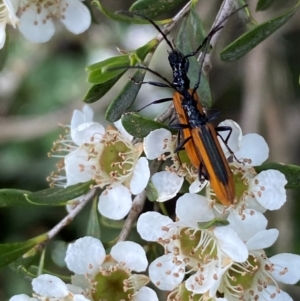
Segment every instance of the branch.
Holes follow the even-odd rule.
[[[210,30],[221,24],[225,25],[226,24],[228,20],[228,16],[233,13],[234,9],[238,6],[236,6],[237,2],[236,0],[224,0],[221,6],[212,26]],[[202,68],[207,75],[210,70],[211,70],[211,54],[206,52]],[[211,47],[214,48],[220,36],[223,29],[223,28],[219,30],[212,36],[210,43]],[[197,60],[201,62],[203,56],[203,52],[200,52],[198,57]]]
[[[70,224],[77,215],[85,206],[91,199],[93,199],[97,192],[97,188],[94,188],[89,191],[72,211],[66,216],[56,225],[48,232],[48,240],[52,239],[55,235],[65,227]]]

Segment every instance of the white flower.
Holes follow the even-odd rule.
[[[142,238],[149,241],[156,241],[164,246],[167,253],[159,257],[150,264],[149,269],[149,274],[150,278],[157,287],[163,290],[173,290],[181,283],[186,272],[193,273],[186,281],[186,288],[197,293],[204,293],[211,287],[217,277],[222,271],[224,263],[235,262],[242,262],[247,259],[248,253],[247,248],[231,227],[225,226],[217,227],[213,226],[206,229],[199,228],[199,224],[207,222],[213,219],[214,215],[209,205],[209,201],[204,197],[194,194],[186,194],[179,198],[176,205],[176,214],[180,221],[174,223],[171,219],[156,212],[148,212],[141,215],[138,220],[137,229]]]
[[[43,0],[39,1],[29,0],[21,0],[20,8],[21,12],[19,28],[22,34],[29,40],[36,43],[43,43],[49,41],[54,34],[55,30],[53,19],[59,19],[66,27],[70,31],[75,34],[79,34],[87,30],[91,23],[91,15],[89,9],[83,4],[81,0],[49,0],[51,1]]]
[[[78,283],[83,284],[93,298],[93,300],[106,299],[114,292],[112,297],[114,300],[117,296],[122,299],[127,300],[131,295],[133,301],[142,301],[146,294],[147,300],[154,301],[158,301],[156,294],[152,289],[144,287],[149,281],[147,276],[140,274],[132,274],[132,271],[141,272],[146,270],[148,263],[144,249],[139,245],[133,242],[128,241],[124,242],[120,242],[113,246],[109,255],[105,256],[105,250],[102,244],[98,239],[91,237],[83,237],[68,246],[67,252],[65,260],[69,269],[76,274],[72,278],[72,283],[78,285]]]
[[[15,28],[18,23],[19,19],[16,15],[16,11],[11,1],[9,0],[2,0],[0,3],[0,49],[2,49],[4,45],[6,38],[6,24],[10,24]]]
[[[190,192],[196,193],[198,192],[207,185],[207,181],[201,182],[198,179],[198,174],[195,169],[191,164],[183,163],[179,159],[178,155],[175,151],[177,144],[177,137],[171,134],[171,132],[163,128],[152,131],[148,136],[144,138],[144,152],[149,160],[157,159],[166,161],[167,159],[171,159],[173,163],[171,166],[167,166],[165,171],[156,173],[152,176],[151,180],[158,193],[158,202],[163,202],[172,198],[177,194],[181,187],[185,178],[191,183]]]
[[[150,301],[158,301],[156,293],[151,289],[144,286],[150,281],[147,276],[140,274],[134,274],[133,271],[142,272],[146,270],[148,263],[144,249],[139,245],[131,241],[120,242],[113,246],[109,255],[107,255],[101,241],[92,237],[83,237],[72,243],[68,247],[65,260],[68,268],[76,274],[72,276],[72,284],[66,284],[59,278],[51,275],[45,274],[39,276],[32,281],[32,285],[34,293],[32,298],[26,295],[17,295],[11,298],[10,301],[43,301],[47,300],[56,301],[74,301],[107,300],[116,300],[120,298],[124,300],[143,301],[146,299]]]
[[[24,294],[18,294],[20,295],[16,295],[10,298],[9,301],[38,301],[38,299],[34,298],[32,298]]]
[[[138,194],[144,190],[150,178],[150,172],[147,159],[140,156],[142,152],[142,146],[140,143],[133,145],[131,141],[132,137],[125,135],[131,140],[127,140],[120,132],[115,129],[106,130],[101,124],[93,121],[93,112],[90,107],[85,106],[82,112],[75,109],[71,122],[70,131],[70,135],[61,139],[53,151],[65,151],[69,153],[63,157],[64,161],[63,166],[66,176],[64,177],[55,175],[51,177],[56,183],[62,186],[68,186],[93,180],[100,188],[106,188],[99,197],[98,209],[101,214],[111,219],[119,220],[125,217],[132,207],[132,195]]]
[[[270,247],[276,240],[278,236],[278,229],[271,229],[269,230],[263,230],[259,232],[247,241],[246,245],[249,251],[249,256],[246,262],[242,263],[235,263],[229,267],[220,280],[220,285],[218,289],[223,294],[225,298],[232,301],[245,300],[264,300],[285,301],[292,300],[290,296],[279,289],[277,281],[289,284],[295,284],[300,278],[300,256],[292,254],[279,254],[272,257],[268,258],[262,249]],[[213,296],[215,292],[212,290],[211,295]]]

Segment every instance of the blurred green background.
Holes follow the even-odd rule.
[[[54,142],[63,130],[58,127],[58,123],[69,124],[73,110],[82,108],[82,100],[89,86],[86,82],[85,66],[117,54],[116,47],[128,50],[141,46],[157,34],[153,26],[134,26],[109,20],[94,9],[96,22],[86,33],[76,36],[66,31],[64,27],[57,23],[57,32],[50,42],[43,44],[34,44],[24,39],[18,31],[9,28],[10,39],[9,56],[6,64],[0,75],[0,188],[15,188],[35,191],[47,188],[46,178],[55,168],[56,159],[46,157]],[[300,12],[298,11],[291,20],[269,38],[240,60],[232,63],[225,63],[220,60],[218,53],[230,42],[246,29],[237,16],[233,16],[229,21],[213,53],[212,68],[209,76],[213,98],[213,107],[222,110],[220,121],[227,118],[235,119],[241,126],[244,133],[256,132],[264,136],[270,147],[270,161],[300,164],[300,89],[299,85],[300,65]],[[1,227],[0,234],[0,243],[22,241],[47,231],[66,215],[65,208],[6,208],[0,210]],[[289,191],[288,201],[280,211],[267,213],[270,222],[268,228],[277,227],[280,231],[280,236],[272,252],[290,252],[300,254],[300,244],[298,240],[300,229],[300,220],[299,191]],[[31,292],[30,282],[21,275],[13,272],[8,267],[0,270],[0,300],[6,300],[14,294]],[[84,234],[88,211],[88,207],[73,223],[61,232],[57,239],[69,242]],[[109,103],[119,92],[130,75],[126,74],[122,80],[102,99],[91,106],[95,111],[95,120],[105,124],[104,113]],[[255,19],[260,23],[277,16],[294,5],[295,1],[278,1],[266,12],[255,13],[255,3],[249,5]],[[221,2],[200,1],[197,8],[206,30],[210,28]],[[137,107],[173,93],[169,90],[144,85],[141,90],[137,103]],[[161,43],[150,66],[170,79],[171,75],[167,60],[167,46]],[[106,1],[101,2],[111,10],[127,10],[134,1]],[[300,297],[300,289],[296,287],[284,287],[296,301]],[[162,111],[162,106],[156,105],[144,111],[153,116]],[[175,39],[179,26],[169,35]],[[177,9],[164,17],[175,16]]]

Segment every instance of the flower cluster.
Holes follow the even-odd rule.
[[[285,301],[292,300],[290,296],[279,288],[278,282],[293,284],[300,280],[300,256],[286,253],[268,257],[264,249],[273,245],[279,234],[278,229],[267,229],[267,220],[263,213],[267,210],[277,210],[286,202],[285,186],[287,182],[283,174],[275,170],[268,170],[257,173],[254,167],[263,163],[268,157],[269,149],[264,139],[256,134],[243,135],[239,126],[231,120],[224,121],[220,126],[233,129],[230,138],[224,144],[225,137],[220,137],[220,143],[227,158],[234,178],[235,190],[235,201],[229,206],[225,206],[211,188],[209,181],[200,181],[198,172],[188,159],[177,153],[177,140],[170,132],[164,129],[155,130],[145,138],[143,143],[132,143],[132,137],[121,126],[119,122],[115,124],[116,128],[105,128],[93,120],[93,111],[86,105],[83,110],[74,112],[68,134],[60,138],[53,148],[54,153],[64,151],[59,168],[64,174],[52,174],[51,179],[55,185],[67,186],[82,182],[93,180],[94,185],[104,189],[99,198],[98,209],[101,214],[112,219],[123,219],[129,212],[132,202],[132,196],[143,191],[150,180],[152,189],[156,190],[157,202],[164,202],[175,197],[183,187],[184,182],[189,183],[189,192],[183,193],[177,200],[174,219],[151,210],[140,215],[137,222],[137,230],[142,239],[151,243],[156,242],[163,247],[164,253],[153,260],[148,267],[149,276],[132,274],[132,270],[139,272],[145,271],[148,265],[143,248],[138,244],[131,242],[117,243],[112,249],[110,255],[106,255],[101,242],[94,238],[86,237],[78,240],[69,246],[65,260],[69,269],[75,273],[71,285],[67,285],[57,278],[50,275],[42,275],[32,281],[34,293],[33,298],[23,295],[14,296],[10,301],[47,300],[115,300],[117,295],[119,300],[157,300],[156,293],[145,286],[150,279],[158,289],[168,292],[167,301],[216,301],[263,300]],[[164,170],[155,172],[150,179],[148,160],[154,159],[163,160]],[[141,157],[144,150],[146,157]]]
[[[43,274],[33,280],[32,285],[34,293],[32,298],[24,294],[13,296],[9,301],[40,301],[47,300],[60,301],[118,300],[123,300],[142,301],[146,299],[150,301],[158,301],[156,294],[153,290],[145,286],[150,281],[146,275],[132,273],[132,271],[141,272],[146,270],[148,263],[145,252],[141,246],[131,241],[117,243],[111,250],[110,255],[106,255],[105,250],[100,240],[90,237],[83,237],[68,246],[65,261],[69,270],[75,273],[71,278],[72,284],[66,284],[58,277],[47,274]]]
[[[142,152],[142,144],[132,144],[132,137],[124,129],[120,128],[120,122],[115,125],[121,129],[112,128],[106,129],[100,124],[93,121],[93,111],[89,106],[85,106],[82,112],[75,109],[71,122],[70,129],[70,133],[63,137],[55,143],[53,151],[57,153],[62,152],[67,152],[67,155],[55,155],[64,159],[58,166],[60,171],[64,171],[66,175],[52,174],[50,178],[54,185],[68,186],[87,181],[94,180],[96,186],[106,189],[101,194],[99,198],[98,209],[101,214],[111,219],[118,220],[123,219],[128,213],[132,206],[132,195],[138,194],[145,189],[150,176],[150,172],[147,159],[144,157],[140,157]],[[72,204],[77,204],[73,200]]]
[[[14,27],[18,27],[21,33],[29,40],[36,43],[41,43],[49,41],[55,32],[55,25],[53,21],[57,19],[61,21],[69,31],[75,34],[79,34],[87,30],[91,23],[91,15],[89,10],[82,2],[82,0],[53,0],[49,1],[43,0],[39,1],[29,0],[4,0],[0,3],[1,8],[0,25],[1,29],[0,34],[0,48],[2,48],[5,42],[6,37],[5,30],[6,24],[10,24]]]

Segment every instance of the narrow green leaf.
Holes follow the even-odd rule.
[[[150,23],[146,20],[141,18],[137,18],[122,14],[122,10],[120,13],[116,12],[117,13],[112,12],[107,9],[97,0],[93,0],[92,3],[93,4],[107,17],[113,20],[128,22],[134,23],[137,24],[148,24]],[[161,25],[169,23],[173,20],[170,19],[166,19],[168,20],[156,21],[156,23]]]
[[[271,163],[265,163],[260,166],[256,166],[255,169],[258,173],[262,171],[272,169],[277,170],[284,174],[288,182],[285,187],[287,189],[295,189],[300,188],[300,166],[288,164],[278,163],[273,162]]]
[[[138,0],[130,7],[130,11],[137,11],[142,14],[152,19],[175,8],[181,4],[185,0],[171,0],[173,1],[165,0],[155,0],[157,1],[149,0]]]
[[[205,33],[202,22],[198,14],[193,7],[190,11],[188,18],[189,29],[189,33],[191,40],[196,48],[201,44],[205,37]]]
[[[147,43],[141,47],[135,50],[135,53],[137,61],[144,61],[147,55],[148,54],[155,49],[158,45],[158,40],[154,38]],[[131,65],[133,65],[132,63]]]
[[[256,7],[256,11],[262,11],[267,9],[271,6],[274,1],[275,0],[258,0]]]
[[[0,268],[6,266],[29,251],[33,248],[38,244],[47,240],[48,238],[47,234],[43,234],[27,241],[23,242],[14,243],[0,244]]]
[[[143,138],[147,136],[150,132],[156,129],[163,128],[169,129],[167,128],[169,127],[164,124],[160,123],[148,118],[146,118],[134,113],[128,113],[122,116],[122,123],[127,132],[134,136],[138,138]]]
[[[101,233],[99,216],[98,211],[98,196],[97,194],[94,198],[91,209],[90,214],[88,221],[86,234],[87,236],[91,236],[96,238],[101,239]]]
[[[297,9],[300,4],[298,1],[298,4],[290,10],[280,16],[266,22],[257,26],[253,29],[247,32],[240,37],[229,45],[224,49],[222,51],[220,55],[222,60],[227,61],[235,61],[243,56],[268,37],[283,25],[293,16]]]
[[[103,97],[121,77],[126,71],[126,70],[121,74],[120,74],[114,78],[113,78],[106,82],[101,84],[94,85],[90,88],[85,96],[83,101],[86,103],[92,103],[97,101]]]
[[[67,204],[67,202],[85,194],[90,190],[90,186],[95,182],[93,181],[88,181],[90,182],[76,184],[65,188],[60,188],[56,187],[47,189],[33,193],[27,194],[26,196],[28,201],[35,205],[48,206],[63,206]]]
[[[135,83],[130,80],[129,80],[117,97],[112,101],[107,110],[105,116],[108,121],[113,122],[114,122],[120,119],[123,114],[129,109],[134,102],[139,91],[141,87],[141,85]],[[143,81],[145,74],[146,70],[139,70],[134,74],[133,78],[138,81]]]
[[[229,223],[228,221],[223,219],[216,218],[211,221],[207,222],[199,222],[197,223],[199,228],[202,229],[207,229],[213,227],[224,226],[229,225]]]
[[[31,192],[23,190],[11,189],[1,189],[0,192],[0,207],[4,207],[23,206],[30,206],[34,205],[30,203],[26,198],[26,194],[30,194]]]
[[[110,67],[126,66],[130,64],[130,61],[129,54],[125,54],[127,55],[122,55],[111,57],[107,59],[93,64],[86,67],[86,70],[91,72],[92,71],[102,70],[102,69]]]
[[[191,10],[190,16],[183,21],[177,37],[176,47],[181,52],[186,55],[194,51],[202,42],[205,34],[202,25],[201,21],[197,13],[193,10]],[[208,80],[204,73],[201,71],[200,85],[197,91],[200,96],[201,104],[206,107],[211,107],[212,103],[212,99]],[[192,89],[199,80],[200,65],[195,56],[189,58],[189,67],[188,76],[191,81],[190,86]],[[191,44],[191,41],[195,41],[195,48],[194,50]]]
[[[130,65],[131,64],[135,64],[136,62],[135,58],[134,60],[134,55],[131,59],[128,55],[121,55],[123,56],[114,57],[107,60],[96,63],[92,65],[88,66],[87,70],[89,71],[88,78],[88,82],[93,84],[97,84],[104,83],[116,77],[121,74],[123,74],[126,70],[126,68],[122,68],[118,69],[120,67],[126,67]]]
[[[153,202],[157,200],[158,198],[158,193],[155,187],[151,181],[150,180],[146,188],[145,188],[147,199],[148,197],[149,201]]]
[[[7,29],[5,30],[6,36],[6,37],[4,45],[2,49],[0,49],[0,71],[2,70],[6,62],[8,56],[9,42],[9,38],[8,31]]]

